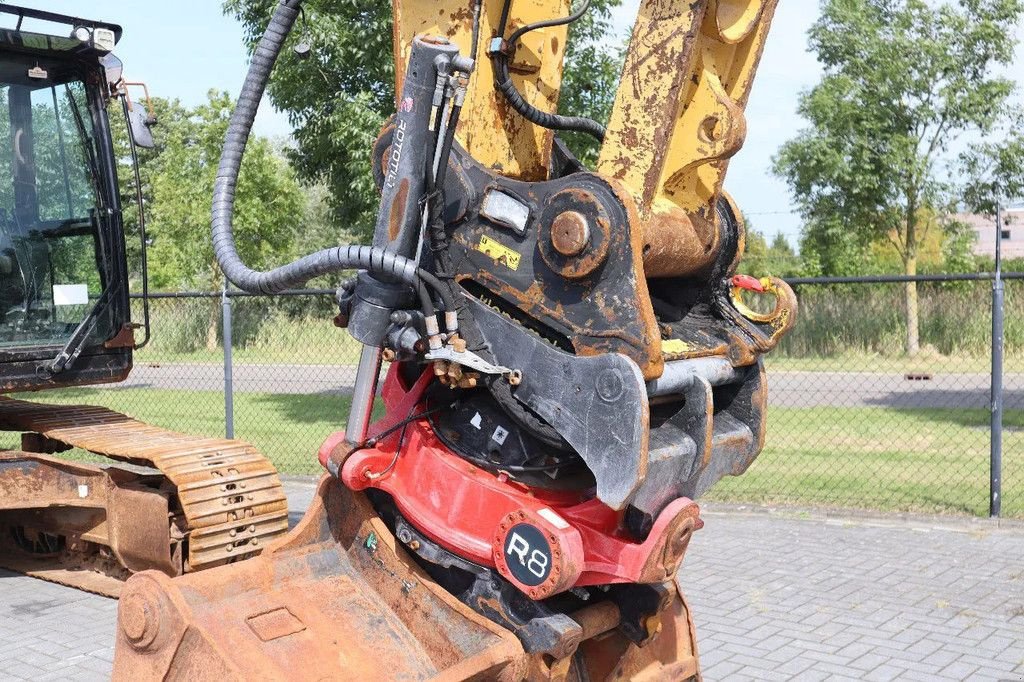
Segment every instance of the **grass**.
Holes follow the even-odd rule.
[[[931,513],[987,514],[989,477],[989,413],[984,410],[815,407],[811,408],[770,408],[766,447],[748,471],[740,477],[725,479],[710,492],[710,499],[733,502],[814,505]],[[1024,517],[1024,410],[1008,410],[1004,415],[1003,515]]]
[[[348,397],[328,395],[279,395],[259,393],[240,393],[235,395],[235,435],[255,446],[272,461],[282,474],[303,475],[319,474],[322,470],[317,460],[317,451],[324,439],[332,432],[343,429],[350,402]],[[212,392],[145,388],[139,389],[65,389],[34,395],[19,395],[15,397],[46,403],[65,404],[85,403],[102,405],[155,425],[181,432],[214,437],[224,437],[224,405],[222,393]],[[17,437],[6,433],[8,448],[16,445]],[[79,457],[86,453],[73,451],[69,455]]]
[[[713,500],[767,504],[821,505],[881,510],[982,515],[987,514],[989,441],[987,410],[814,407],[810,408],[770,408],[766,449],[743,476],[723,479],[708,495]],[[243,393],[235,395],[236,435],[258,447],[286,475],[315,475],[321,472],[315,453],[327,435],[344,427],[350,400],[340,396]],[[31,397],[39,402],[100,404],[163,427],[200,435],[223,436],[224,405],[221,393],[143,388],[139,389],[68,389]],[[1024,517],[1024,410],[1008,410],[1004,416],[1004,516]]]
[[[900,356],[887,356],[870,353],[845,353],[830,357],[794,357],[771,354],[764,359],[769,374],[780,371],[901,374],[912,373],[926,373],[934,375],[977,373],[988,374],[991,370],[991,357],[968,355],[944,356],[931,352],[923,351],[914,357]],[[1004,372],[1013,373],[1024,372],[1024,356],[1015,355],[1004,357]]]

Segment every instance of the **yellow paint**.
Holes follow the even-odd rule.
[[[671,202],[688,213],[714,218],[714,205],[721,192],[729,158],[741,149],[747,131],[743,110],[778,0],[642,0],[623,74],[598,164],[598,172],[622,179],[636,199],[641,218],[648,219],[657,204]]]
[[[505,103],[504,98],[493,86],[493,70],[486,51],[499,22],[503,0],[484,0],[476,70],[471,80],[456,138],[478,162],[506,176],[530,181],[548,179],[553,133],[526,121]],[[425,2],[413,0],[395,0],[393,4],[395,61],[397,91],[401,92],[401,85],[413,38],[423,34],[444,36],[459,46],[465,56],[471,53],[474,0],[459,0],[448,2]],[[528,102],[544,112],[556,112],[561,82],[567,29],[563,26],[538,30],[525,35],[510,66],[513,81]],[[564,16],[569,12],[569,0],[516,0],[512,6],[507,34],[527,23]]]
[[[521,256],[517,251],[500,243],[500,242],[483,234],[476,249],[495,260],[495,262],[504,265],[514,271],[518,270],[520,264]]]
[[[670,355],[680,354],[688,352],[691,349],[689,344],[679,339],[671,339],[667,340],[663,340],[661,345],[663,354]]]

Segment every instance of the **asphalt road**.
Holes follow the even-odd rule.
[[[990,376],[984,373],[934,374],[930,380],[909,380],[899,373],[786,371],[769,373],[770,406],[803,408],[825,406],[844,407],[947,408],[987,408],[989,404]],[[349,365],[268,365],[236,364],[233,369],[234,391],[286,394],[350,394],[356,369]],[[220,391],[224,388],[224,370],[220,364],[140,364],[120,388],[151,388]],[[1004,376],[1005,404],[1008,409],[1024,409],[1024,373],[1012,373]]]

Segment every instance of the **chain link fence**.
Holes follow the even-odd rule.
[[[989,509],[992,330],[992,280],[980,275],[972,281],[918,281],[920,351],[907,355],[904,309],[905,283],[875,277],[874,281],[810,280],[794,282],[801,308],[797,326],[767,360],[770,394],[765,450],[743,476],[724,480],[709,493],[710,499],[761,504],[820,505],[884,510],[986,515]],[[316,451],[326,436],[344,426],[360,348],[346,333],[332,324],[335,307],[331,291],[309,291],[267,298],[233,294],[225,301],[219,293],[157,294],[151,298],[153,340],[136,355],[132,376],[119,386],[67,389],[34,396],[37,401],[99,403],[168,429],[214,436],[231,433],[254,444],[274,461],[283,475],[319,475]],[[1024,280],[1006,280],[1002,515],[1024,517]],[[231,317],[231,353],[224,353],[223,316]]]

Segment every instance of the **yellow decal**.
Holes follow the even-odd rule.
[[[493,239],[483,234],[476,249],[492,258],[498,263],[504,265],[514,271],[517,270],[520,264],[521,254]]]
[[[690,348],[688,344],[682,340],[678,339],[670,339],[662,341],[662,352],[665,354],[678,354],[687,352]]]

